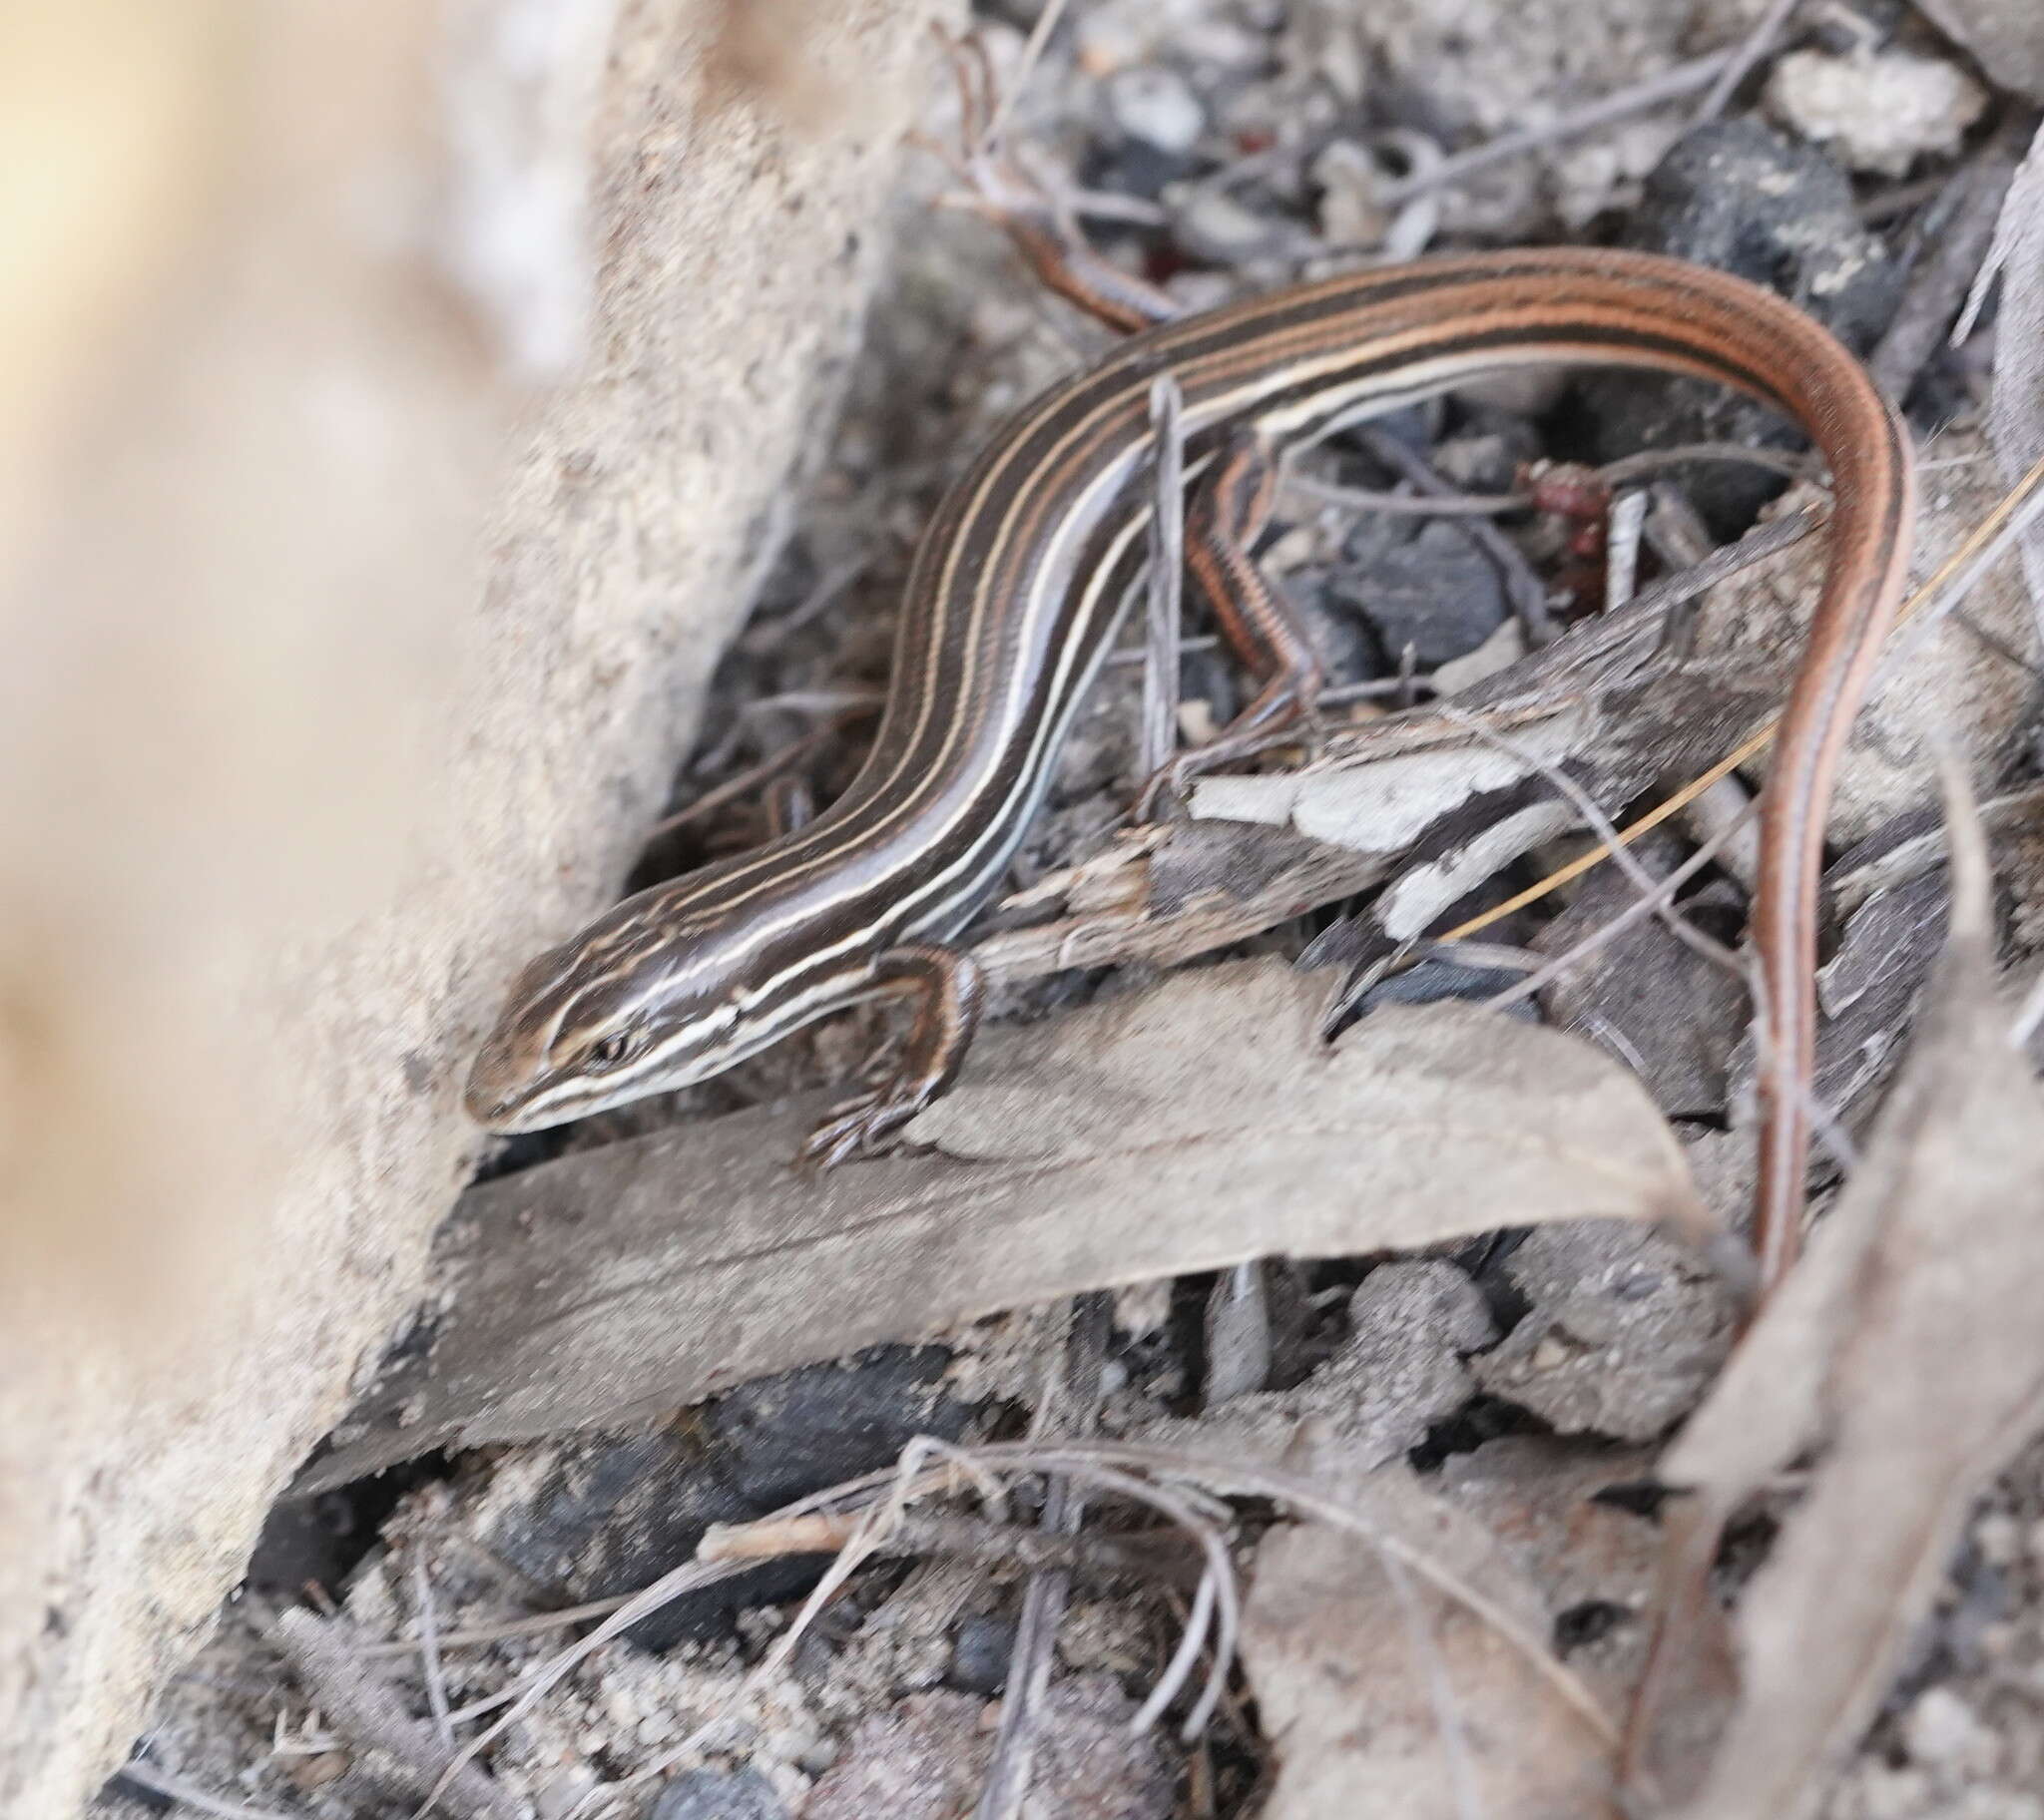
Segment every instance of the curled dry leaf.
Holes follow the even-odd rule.
[[[1345,1820],[1362,1811],[1411,1820],[1548,1820],[1598,1813],[1612,1781],[1609,1746],[1491,1623],[1359,1536],[1314,1525],[1275,1530],[1259,1548],[1241,1635],[1245,1665],[1280,1766],[1263,1820]],[[1376,1526],[1514,1618],[1523,1634],[1547,1634],[1553,1619],[1539,1592],[1483,1523],[1422,1489],[1408,1470],[1384,1469],[1366,1480],[1367,1505]]]
[[[1687,1223],[1696,1208],[1680,1147],[1634,1079],[1582,1041],[1458,1004],[1386,1009],[1327,1046],[1315,1039],[1323,986],[1273,962],[1212,968],[1042,1026],[988,1032],[958,1088],[909,1129],[938,1153],[889,1157],[807,1177],[787,1164],[817,1106],[737,1115],[574,1155],[470,1190],[442,1237],[441,1274],[452,1294],[423,1353],[393,1368],[307,1486],[336,1483],[433,1447],[519,1439],[649,1419],[741,1380],[1003,1309],[1157,1276],[1221,1268],[1264,1254],[1340,1255],[1414,1247],[1507,1224],[1590,1215]]]
[[[2044,1333],[2035,1311],[2044,1283],[2044,1096],[2016,1048],[1992,977],[1985,861],[1975,822],[1953,825],[1954,927],[1914,1051],[1897,1081],[1865,1156],[1806,1257],[1773,1300],[1662,1470],[1669,1482],[1696,1487],[1703,1507],[1726,1512],[1814,1441],[1828,1444],[1807,1492],[1741,1605],[1745,1687],[1710,1780],[1686,1820],[1791,1819],[1814,1803],[1822,1775],[1871,1718],[1910,1632],[1934,1598],[1970,1497],[2034,1426],[2044,1397]]]

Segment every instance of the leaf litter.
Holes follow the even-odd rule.
[[[1724,1284],[1670,1232],[1702,1229],[1696,1179],[1721,1219],[1743,1200],[1740,1147],[1748,1133],[1729,1002],[1684,1022],[1694,998],[1725,996],[1656,916],[1592,955],[1632,883],[1591,887],[1531,937],[1544,1004],[1574,1036],[1457,1005],[1377,1009],[1324,1045],[1325,980],[1287,973],[1265,931],[1395,880],[1372,911],[1401,940],[1578,819],[1555,774],[1611,805],[1703,765],[1765,720],[1820,539],[1721,584],[1703,623],[1724,639],[1672,664],[1661,592],[1506,666],[1452,659],[1458,717],[1364,718],[1301,770],[1202,782],[1192,819],[1113,837],[1091,857],[1061,829],[1051,870],[1014,893],[977,950],[1007,993],[1076,969],[1131,969],[1127,988],[1084,1011],[989,1032],[961,1089],[918,1124],[914,1152],[817,1188],[781,1171],[814,1103],[772,1105],[579,1151],[471,1190],[443,1237],[430,1319],[309,1485],[435,1448],[524,1441],[406,1498],[348,1592],[339,1685],[376,1634],[413,1634],[421,1710],[466,1729],[509,1708],[491,1773],[540,1812],[650,1811],[646,1763],[687,1769],[662,1802],[700,1793],[760,1813],[970,1800],[990,1729],[949,1642],[961,1610],[990,1622],[1045,1564],[1075,1579],[1061,1628],[1039,1801],[1116,1816],[1249,1812],[1228,1754],[1264,1755],[1279,1820],[1354,1812],[1490,1820],[1673,1808],[1695,1820],[1801,1813],[1874,1716],[1940,1588],[1969,1500],[2039,1421],[2036,1085],[1995,979],[1977,853],[1960,866],[1953,939],[1933,979],[1923,925],[1947,892],[1928,828],[1921,725],[1960,724],[1997,787],[2023,776],[2028,607],[2004,566],[1939,643],[1972,664],[1932,691],[1908,649],[1863,733],[1849,917],[1826,979],[1828,1070],[1818,1078],[1863,1154],[1799,1268],[1760,1313],[1711,1388],[1740,1320]],[[486,1527],[449,1513],[494,1498],[501,1509],[536,1477],[551,1436],[649,1425],[741,1379],[939,1330],[962,1382],[1015,1352],[1003,1395],[1050,1376],[1058,1321],[996,1316],[1105,1285],[1156,1284],[1273,1255],[1347,1262],[1300,1276],[1305,1316],[1295,1383],[1267,1344],[1243,1382],[1120,1346],[1104,1440],[915,1446],[897,1470],[801,1499],[796,1517],[713,1533],[660,1583],[555,1656],[538,1629],[561,1591],[519,1582]],[[668,1594],[728,1578],[721,1554],[847,1551],[795,1613],[766,1606],[744,1643],[651,1656],[610,1641]],[[1992,427],[2005,480],[2044,452],[2037,152],[2009,191]],[[1626,1735],[1681,1545],[1757,1507],[1780,1526],[1734,1607],[1694,1603],[1646,1741]],[[445,1725],[364,1723],[345,1701],[275,1744],[291,1798],[324,1814],[378,1750],[413,1751],[392,1787],[445,1769]],[[1935,554],[1980,515],[1977,444],[1962,427],[1929,451],[1955,474],[1925,543]],[[1087,1522],[1059,1538],[1017,1521],[1049,1480],[1085,1486]],[[1901,1748],[1974,1738],[1933,1685],[1898,1721]],[[1169,1741],[1155,1728],[1075,1782],[1059,1741],[1125,1735],[1170,1706]],[[1260,937],[1265,956],[1148,983],[1145,971]],[[2037,838],[2016,780],[1998,799],[2010,867]],[[1115,61],[1114,4],[1084,9],[1087,55]],[[1335,7],[1315,28],[1330,47],[1357,28]],[[1711,1585],[1716,1595],[1752,1568],[1735,1550]],[[1706,1397],[1658,1467],[1652,1444]],[[2017,880],[2016,929],[2044,895]]]

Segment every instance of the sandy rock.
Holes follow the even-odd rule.
[[[1768,84],[1764,102],[1772,113],[1803,138],[1826,147],[1852,169],[1899,178],[1923,155],[1956,151],[1964,132],[1986,108],[1986,92],[1955,64],[1891,48],[1882,52],[1838,57],[1814,51],[1795,51],[1780,59]]]
[[[72,1814],[135,1735],[150,1686],[236,1579],[267,1501],[341,1405],[351,1373],[412,1296],[428,1233],[466,1172],[475,1138],[458,1112],[459,1073],[513,963],[601,901],[658,800],[712,661],[774,529],[766,506],[815,430],[816,382],[852,336],[872,235],[861,234],[923,65],[922,6],[906,0],[811,8],[800,35],[814,88],[840,104],[799,120],[702,75],[721,9],[663,0],[580,6],[312,4],[227,15],[112,0],[51,15],[0,75],[0,91],[77,142],[37,147],[36,170],[69,173],[49,209],[10,217],[9,266],[38,273],[34,317],[10,319],[0,460],[0,609],[10,654],[0,736],[6,1185],[0,1232],[0,1810]]]

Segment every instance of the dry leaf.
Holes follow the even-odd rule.
[[[566,1157],[469,1191],[442,1239],[441,1280],[457,1286],[422,1355],[401,1363],[354,1417],[365,1428],[316,1472],[327,1485],[425,1450],[646,1421],[735,1382],[1017,1305],[1274,1254],[1329,1256],[1414,1247],[1498,1226],[1585,1215],[1682,1221],[1695,1209],[1681,1150],[1636,1081],[1581,1041],[1462,1005],[1385,1009],[1326,1047],[1315,1039],[1324,987],[1272,961],[1208,969],[1038,1027],[990,1031],[956,1090],[909,1129],[941,1154],[884,1158],[809,1177],[787,1163],[817,1105],[748,1113]]]
[[[1241,1635],[1245,1665],[1280,1766],[1262,1820],[1350,1820],[1360,1812],[1403,1820],[1577,1820],[1600,1811],[1613,1774],[1607,1746],[1556,1693],[1553,1683],[1494,1627],[1356,1535],[1312,1525],[1275,1530],[1259,1548]],[[1371,1475],[1363,1487],[1372,1524],[1480,1592],[1533,1636],[1549,1632],[1553,1614],[1494,1535],[1475,1519],[1422,1489],[1407,1469],[1393,1468]]]
[[[2013,487],[2044,454],[2044,128],[2040,130],[2006,195],[1990,262],[1999,262],[2002,287],[1995,345],[1994,381],[1988,426],[2003,481]],[[2044,627],[2044,527],[2034,526],[2019,540],[2030,596],[2040,627]],[[2033,16],[2028,22],[2034,60],[2044,66]],[[2005,0],[2012,7],[2025,8],[2029,0]]]
[[[1769,1564],[1746,1592],[1739,1616],[1746,1683],[1712,1777],[1688,1820],[1788,1820],[1809,1810],[1825,1772],[1872,1717],[1911,1629],[1934,1598],[1970,1497],[2035,1424],[2044,1392],[2044,1331],[2035,1314],[2044,1285],[2044,1096],[2010,1038],[1991,967],[1985,861],[1976,823],[1953,826],[1953,939],[1928,994],[1922,1030],[1857,1171],[1806,1257],[1773,1301],[1663,1470],[1671,1482],[1700,1486],[1706,1503],[1726,1510],[1814,1439],[1830,1443]]]

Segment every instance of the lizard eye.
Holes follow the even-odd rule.
[[[587,1056],[588,1066],[601,1071],[608,1071],[621,1065],[637,1052],[640,1046],[640,1038],[636,1032],[625,1031],[611,1035],[592,1047]]]

